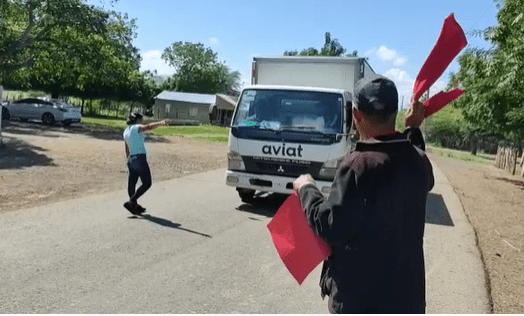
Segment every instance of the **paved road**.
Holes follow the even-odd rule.
[[[127,195],[121,191],[29,209],[0,214],[0,313],[299,313],[327,313],[327,301],[321,301],[318,285],[320,265],[300,287],[288,273],[277,255],[266,227],[280,200],[271,196],[264,198],[256,205],[241,204],[234,189],[223,185],[224,170],[218,170],[155,184],[141,201],[148,209],[148,214],[142,218],[130,216],[121,206]],[[484,285],[484,276],[474,236],[456,196],[441,173],[436,168],[437,184],[429,199],[426,238],[428,313],[488,313],[489,306]]]

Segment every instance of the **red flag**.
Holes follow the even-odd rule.
[[[424,113],[426,118],[435,113],[441,109],[452,101],[461,96],[465,92],[458,88],[456,88],[448,92],[444,92],[442,91],[435,95],[431,98],[425,101],[423,105],[425,109]]]
[[[413,96],[413,100],[418,100],[442,74],[452,61],[467,44],[466,38],[462,29],[455,19],[452,12],[445,20],[438,39],[430,54],[421,69],[414,83]]]
[[[294,193],[286,199],[267,226],[269,230],[278,253],[287,268],[300,285],[305,279],[315,268],[320,263],[329,257],[330,253],[329,247],[319,236],[315,235],[308,223],[301,206],[298,194]]]

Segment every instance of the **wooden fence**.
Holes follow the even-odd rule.
[[[518,164],[521,168],[521,172],[520,176],[524,178],[524,152],[519,160],[519,150],[514,147],[502,146],[498,146],[497,153],[495,161],[495,167],[500,168],[498,169],[503,169],[515,175]]]

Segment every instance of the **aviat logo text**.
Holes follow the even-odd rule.
[[[287,157],[302,157],[302,152],[303,148],[299,144],[298,147],[286,147],[286,144],[282,144],[282,146],[264,145],[262,148],[262,153],[266,155],[282,156]]]

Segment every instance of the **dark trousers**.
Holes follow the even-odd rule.
[[[128,193],[131,200],[136,202],[140,196],[142,196],[151,186],[152,182],[150,169],[145,154],[139,154],[137,155],[130,155],[128,158],[127,165],[129,170],[128,189]],[[136,191],[136,185],[140,177],[142,184]]]

